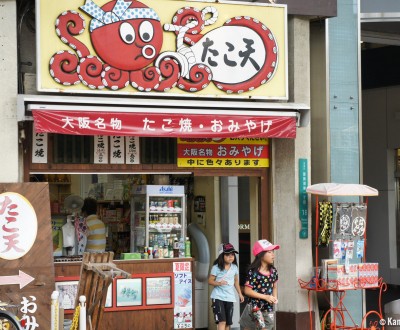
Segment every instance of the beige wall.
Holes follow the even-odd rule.
[[[308,239],[300,239],[299,234],[301,226],[299,218],[299,182],[298,163],[300,158],[308,159],[308,166],[310,167],[311,148],[310,141],[310,126],[298,128],[296,139],[273,139],[271,161],[272,183],[272,210],[274,242],[281,245],[281,249],[276,254],[276,264],[279,274],[278,298],[279,302],[277,307],[278,311],[296,313],[308,311],[307,291],[300,289],[297,278],[308,279],[312,266],[311,222],[309,217],[309,224]],[[301,103],[310,104],[310,70],[309,21],[301,18],[290,18],[288,26],[289,46],[289,85],[290,101]]]
[[[210,250],[210,266],[216,258],[217,251],[221,236],[219,216],[220,212],[219,205],[219,177],[194,177],[194,196],[206,196],[206,202],[205,225],[199,225],[207,237]],[[212,289],[207,283],[204,283],[205,293],[206,297],[204,307],[208,309],[208,328],[212,330],[215,325],[213,318],[210,301],[209,297]],[[197,218],[192,206],[190,211],[192,222],[195,222]],[[194,245],[192,250],[195,257],[197,253],[197,247]],[[199,315],[195,316],[199,318]]]
[[[0,94],[0,127],[2,147],[0,149],[1,168],[0,175],[0,182],[16,182],[20,181],[20,177],[19,173],[21,168],[18,163],[18,134],[16,114],[16,101],[18,89],[17,86],[17,48],[16,39],[17,41],[16,30],[17,26],[16,19],[16,1],[8,1],[0,0]]]

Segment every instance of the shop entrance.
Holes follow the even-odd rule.
[[[131,210],[130,189],[131,185],[149,185],[160,184],[181,185],[185,187],[187,214],[186,225],[196,224],[207,238],[210,253],[209,260],[210,266],[217,256],[218,247],[221,242],[231,242],[239,251],[240,284],[244,284],[247,268],[252,261],[251,248],[252,243],[261,237],[267,237],[268,230],[267,221],[261,222],[267,212],[267,193],[265,176],[259,176],[260,172],[240,176],[236,172],[234,176],[221,176],[221,172],[211,176],[205,176],[194,174],[88,174],[41,174],[31,175],[31,181],[42,181],[49,182],[50,197],[52,216],[53,239],[54,255],[55,259],[68,257],[68,251],[61,245],[57,235],[62,235],[62,226],[66,223],[69,210],[65,208],[64,202],[65,198],[71,195],[79,195],[82,199],[89,196],[96,198],[108,225],[107,250],[114,251],[116,260],[120,259],[123,253],[131,252],[130,247],[129,219]],[[196,323],[203,320],[201,324],[196,324],[196,328],[205,329],[213,325],[209,296],[210,292],[207,281],[203,279],[199,286],[201,291],[196,290]],[[235,306],[234,324],[238,325],[239,317],[243,307],[238,302]],[[202,247],[192,241],[192,255],[197,262],[199,255],[199,251]]]
[[[261,213],[260,203],[261,179],[257,176],[225,176],[203,177],[194,176],[194,200],[193,211],[188,222],[197,226],[206,234],[210,252],[210,267],[218,255],[218,249],[221,242],[231,242],[239,252],[238,260],[240,275],[240,284],[244,285],[247,269],[252,260],[251,249],[251,244],[259,238]],[[206,279],[202,278],[202,283],[197,283],[196,298],[203,309],[196,311],[196,320],[201,323],[196,328],[202,329],[213,326],[212,314],[209,308],[210,302],[209,296],[212,288],[208,286]],[[234,307],[233,329],[238,329],[239,317],[243,307],[237,302]],[[203,248],[205,242],[194,242],[193,252],[195,257],[203,255],[198,250]],[[200,200],[204,207],[200,208],[196,204]]]

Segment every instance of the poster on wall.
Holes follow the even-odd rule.
[[[55,290],[59,292],[59,300],[60,308],[62,308],[65,310],[74,310],[75,306],[75,302],[78,291],[78,287],[79,279],[72,280],[66,281],[61,278],[61,277],[56,279],[55,288]]]
[[[132,279],[117,279],[116,290],[116,307],[135,306],[140,306],[143,304],[142,299],[142,278],[134,278]]]
[[[172,303],[172,285],[171,280],[172,280],[170,276],[163,277],[146,277],[146,305],[168,305]]]
[[[94,163],[97,164],[108,164],[108,147],[109,149],[108,140],[108,136],[102,135],[95,135],[94,138]]]
[[[193,316],[192,312],[193,306],[194,301],[192,301],[193,295],[192,272],[191,271],[190,262],[174,262],[173,266],[174,272],[175,291],[174,293],[175,297],[174,312],[174,329],[187,329],[192,328],[193,320]]]
[[[113,164],[124,164],[125,162],[125,140],[123,136],[111,136],[110,139],[110,146],[111,144],[110,153],[110,163]]]
[[[139,137],[128,136],[126,137],[125,138],[125,144],[126,148],[125,163],[128,164],[140,164],[140,150]]]
[[[37,41],[38,57],[38,90],[57,93],[142,94],[184,96],[188,94],[194,96],[255,98],[288,100],[287,73],[287,5],[276,4],[252,3],[195,1],[151,0],[130,1],[120,0],[113,1],[107,0],[38,0],[36,15],[38,36]]]
[[[32,143],[32,163],[47,163],[48,153],[48,134],[43,132],[39,133],[34,129],[33,128],[32,134],[33,132]]]

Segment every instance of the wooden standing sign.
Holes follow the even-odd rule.
[[[11,303],[19,306],[17,311],[18,317],[25,319],[25,329],[50,329],[51,294],[54,290],[54,272],[53,253],[51,235],[51,221],[48,183],[0,183],[0,301]]]

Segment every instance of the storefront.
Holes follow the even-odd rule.
[[[105,1],[80,3],[40,1],[37,8],[38,40],[38,95],[20,95],[18,101],[18,119],[21,123],[20,130],[26,137],[24,144],[24,181],[48,181],[54,222],[60,213],[61,222],[68,213],[62,202],[72,193],[85,198],[94,192],[105,213],[118,220],[110,220],[109,228],[115,227],[117,246],[109,242],[118,259],[122,259],[122,253],[138,253],[130,248],[124,216],[130,219],[132,186],[140,184],[183,186],[187,204],[185,222],[197,224],[208,239],[211,261],[215,256],[219,241],[228,239],[238,246],[241,231],[247,233],[247,246],[260,237],[284,241],[287,234],[277,230],[273,220],[288,212],[286,194],[296,196],[298,159],[307,159],[309,154],[308,99],[296,97],[304,103],[289,102],[288,71],[287,13],[285,5],[259,5],[190,3],[165,0],[154,3],[144,1],[125,4]],[[193,259],[125,260],[117,261],[121,268],[133,273],[146,269],[145,274],[159,273],[163,276],[172,276],[176,263],[184,260],[191,265],[191,273],[202,253],[193,241],[192,252]],[[246,179],[246,223],[230,210],[232,202],[244,197],[239,193],[242,183],[236,183],[236,193],[230,194],[230,177]],[[136,310],[141,311],[139,323],[150,317],[152,308],[144,303],[127,309],[112,305],[104,316],[106,321]],[[76,281],[77,263],[69,261],[55,264],[56,283],[62,277]],[[170,304],[162,304],[158,314],[168,328],[173,325],[177,298],[172,294]],[[124,49],[136,38],[142,40],[139,49]],[[288,190],[282,194],[276,182],[288,183]],[[208,293],[205,289],[206,300],[197,304],[208,310]],[[299,89],[303,82],[295,81],[292,86]],[[126,61],[136,53],[140,60]],[[195,305],[193,301],[193,323],[196,319]],[[302,51],[294,46],[295,57]],[[193,9],[179,11],[189,4]],[[201,22],[199,30],[193,22]],[[194,282],[191,292],[195,298]],[[245,9],[248,16],[240,16]],[[298,28],[305,28],[300,21]],[[113,37],[116,43],[110,47]],[[190,51],[193,57],[184,55]],[[250,255],[242,261],[251,260]]]

